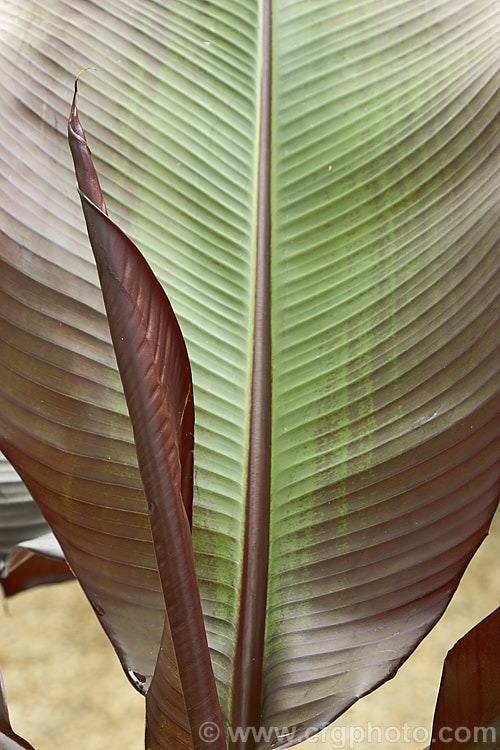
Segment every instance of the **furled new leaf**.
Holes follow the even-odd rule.
[[[98,270],[112,338],[133,428],[140,471],[147,499],[153,541],[166,607],[166,620],[160,653],[165,655],[173,644],[173,676],[165,681],[163,672],[158,678],[166,689],[164,695],[155,688],[147,704],[148,748],[170,748],[180,732],[171,730],[178,713],[170,710],[168,722],[153,722],[158,713],[151,704],[153,700],[163,709],[174,699],[180,682],[194,748],[223,747],[224,734],[204,625],[195,570],[190,528],[193,486],[194,414],[191,372],[184,340],[166,295],[138,249],[108,217],[98,179],[78,116],[76,106],[77,82],[68,125],[69,139],[87,227]],[[209,721],[220,729],[213,743],[200,735],[200,726]],[[163,668],[157,663],[155,675]]]

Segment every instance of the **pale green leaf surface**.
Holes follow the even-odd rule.
[[[265,661],[264,715],[269,726],[290,727],[289,733],[323,725],[393,671],[410,644],[416,645],[446,603],[456,583],[455,567],[494,502],[492,400],[498,393],[498,255],[497,198],[498,162],[498,13],[489,3],[354,3],[283,3],[276,12],[274,153],[273,330],[274,437],[269,601]],[[452,527],[457,546],[444,567]]]

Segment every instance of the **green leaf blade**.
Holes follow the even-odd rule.
[[[498,435],[491,415],[497,412],[498,343],[494,334],[498,314],[494,176],[498,169],[494,123],[499,97],[491,63],[491,8],[481,3],[458,9],[441,2],[428,12],[408,3],[396,3],[390,14],[374,5],[361,9],[351,4],[322,3],[320,9],[285,3],[275,17],[276,68],[275,73],[273,283],[273,462],[269,594],[265,661],[264,720],[267,726],[296,727],[282,744],[297,742],[313,726],[321,728],[379,682],[390,677],[444,610],[466,563],[484,535],[497,502],[494,475],[494,453]]]

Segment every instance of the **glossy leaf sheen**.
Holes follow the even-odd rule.
[[[269,726],[298,728],[277,742],[283,746],[299,739],[310,726],[321,726],[394,672],[442,613],[470,556],[486,532],[498,498],[498,195],[498,8],[487,1],[394,2],[389,10],[378,3],[341,1],[272,3],[272,107],[270,281],[272,420],[269,565],[263,668],[263,722]],[[197,413],[193,538],[207,632],[223,715],[231,722],[244,560],[255,328],[256,252],[263,11],[261,3],[111,2],[104,8],[12,2],[1,18],[2,140],[9,178],[1,184],[0,433],[72,562],[76,537],[88,565],[82,581],[125,665],[151,676],[164,624],[163,605],[129,422],[98,291],[72,189],[73,180],[63,138],[68,96],[74,72],[88,62],[103,72],[86,83],[86,128],[114,217],[141,247],[168,293],[183,330],[192,366]]]
[[[486,750],[494,750],[498,748],[500,737],[500,607],[465,635],[450,651],[445,660],[434,720],[432,747],[441,750],[447,747],[451,750],[479,748]]]

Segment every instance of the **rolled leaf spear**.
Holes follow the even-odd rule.
[[[189,725],[191,746],[205,750],[222,750],[225,746],[223,724],[207,642],[195,569],[190,527],[193,488],[194,408],[190,365],[184,340],[171,306],[161,286],[139,250],[108,217],[98,178],[77,112],[77,83],[82,71],[75,80],[74,95],[68,122],[68,134],[87,230],[96,262],[114,348],[134,433],[139,468],[146,496],[153,541]],[[180,747],[182,743],[165,743],[154,726],[146,736],[148,747]],[[208,721],[213,729],[210,738],[200,730]],[[158,662],[150,692],[162,692],[153,690],[156,674],[162,671]],[[167,626],[163,637],[169,637]]]

